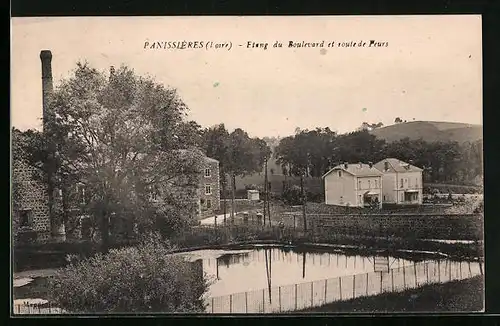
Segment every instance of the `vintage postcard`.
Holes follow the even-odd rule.
[[[153,313],[240,314],[454,312],[484,311],[482,72],[482,36],[480,15],[413,16],[131,17],[12,18],[11,109],[11,154],[12,288],[11,311],[12,315],[52,314]]]

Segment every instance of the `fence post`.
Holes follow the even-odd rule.
[[[383,293],[383,275],[381,271],[380,274],[380,293]]]
[[[451,270],[452,272],[451,266],[451,262],[449,262],[448,266],[449,264],[449,278],[450,282],[452,279],[452,275],[450,274],[452,273]]]
[[[417,276],[416,264],[414,264],[414,270],[415,284],[415,288],[418,287]]]
[[[214,313],[214,297],[212,297],[211,300],[212,309],[212,313]]]
[[[324,299],[324,303],[327,303],[327,289],[328,279],[325,279],[325,290],[324,295],[325,293]]]
[[[366,296],[368,296],[368,291],[369,277],[369,273],[366,273]]]
[[[297,284],[295,284],[295,310],[297,310]]]
[[[394,291],[394,280],[393,269],[391,269],[391,287],[393,293]]]
[[[438,260],[438,281],[440,284],[441,280],[440,265],[440,260]]]
[[[469,277],[472,277],[472,272],[471,271],[470,260],[468,263],[469,273]]]
[[[353,275],[353,294],[352,298],[354,299],[355,297],[355,283],[356,275]]]
[[[313,302],[314,297],[313,286],[314,282],[311,282],[311,307],[315,306],[314,305],[314,300]]]
[[[339,286],[340,300],[342,300],[342,284],[341,279],[343,278],[339,277]]]
[[[403,263],[403,289],[406,290],[406,280],[405,271],[405,267]]]
[[[278,289],[279,291],[279,310],[281,313],[282,308],[281,307],[281,287],[280,285]]]
[[[263,289],[262,292],[263,306],[263,312],[265,312],[265,289]]]
[[[461,260],[459,263],[459,269],[460,281],[462,278],[462,273]]]
[[[230,305],[229,303],[230,307],[229,306],[230,310],[229,308],[230,312],[231,314],[232,312],[232,296],[233,296],[231,293],[230,298]]]
[[[481,261],[479,261],[480,274],[483,275],[483,270]]]
[[[248,313],[248,292],[245,292],[245,312]]]

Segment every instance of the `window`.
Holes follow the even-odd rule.
[[[358,189],[362,189],[362,185],[361,180],[358,180]]]
[[[417,189],[418,185],[418,178],[415,179],[416,183],[415,181],[415,186]]]
[[[401,180],[400,188],[403,188],[404,186],[404,181],[402,177]]]
[[[371,180],[368,180],[368,188],[371,189]]]
[[[205,171],[205,177],[211,177],[211,170],[208,168],[206,168]]]
[[[338,171],[338,176],[341,177],[342,175],[341,176],[341,171]]]
[[[30,226],[31,222],[31,211],[27,210],[22,210],[19,212],[20,216],[20,224],[23,228],[24,227]]]
[[[375,188],[378,188],[378,180],[375,180]]]
[[[209,210],[211,207],[211,200],[209,199],[208,198],[206,202],[206,206]]]
[[[361,195],[359,195],[359,203],[363,203],[363,200]]]
[[[205,185],[205,193],[206,195],[210,195],[212,194],[211,189],[211,185]]]
[[[386,200],[386,196],[384,194],[383,198],[384,202]]]

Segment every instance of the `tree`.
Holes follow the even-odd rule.
[[[203,296],[207,291],[209,285],[208,280],[204,279],[202,267],[190,262],[179,256],[172,256],[170,247],[168,243],[163,243],[158,237],[154,236],[136,247],[132,247],[116,250],[112,250],[106,255],[97,255],[86,260],[71,264],[58,272],[57,277],[49,279],[50,299],[61,308],[71,313],[142,313],[146,312],[195,313],[205,312],[205,304]]]
[[[236,128],[229,136],[229,150],[227,171],[230,175],[231,179],[232,202],[231,217],[234,218],[235,208],[234,203],[236,186],[235,182],[236,176],[243,176],[262,171],[263,164],[271,151],[264,141],[257,138],[250,138],[246,132],[239,128]]]
[[[400,117],[396,117],[394,123],[398,124],[396,123],[402,123],[403,122],[401,118]]]
[[[63,81],[54,93],[50,106],[57,117],[42,136],[44,143],[57,143],[56,175],[71,177],[60,178],[62,190],[69,190],[67,182],[72,178],[83,184],[90,197],[79,212],[92,214],[99,228],[103,250],[107,251],[109,245],[110,221],[115,215],[126,221],[128,226],[137,224],[142,233],[152,229],[161,220],[175,230],[186,227],[198,208],[196,193],[199,183],[202,154],[193,146],[196,142],[187,131],[197,127],[192,123],[185,123],[183,119],[187,108],[174,89],[168,89],[148,78],[138,76],[130,69],[123,66],[108,77],[85,64],[79,62],[73,76]],[[152,191],[159,194],[157,202],[151,200]],[[40,156],[38,162],[45,163],[50,159]],[[45,152],[36,148],[32,152]]]

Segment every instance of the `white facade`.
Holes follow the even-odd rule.
[[[343,165],[335,167],[323,176],[325,189],[325,203],[329,205],[350,206],[362,207],[371,203],[378,203],[380,207],[382,203],[382,194],[383,190],[382,173],[374,168],[370,168],[368,165],[354,164],[347,165]]]
[[[423,188],[422,169],[396,159],[386,159],[375,164],[375,167],[383,173],[383,195],[382,199],[383,203],[409,205],[418,205],[422,204],[423,196]]]

